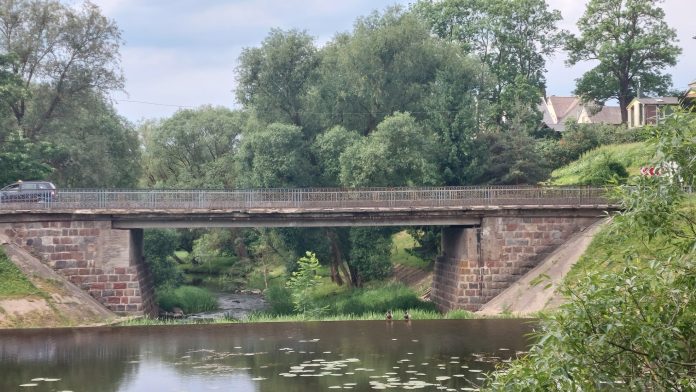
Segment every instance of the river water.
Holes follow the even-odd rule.
[[[458,320],[368,321],[232,324],[137,327],[113,327],[0,331],[0,391],[171,391],[175,392],[194,391],[324,391],[343,390],[360,391],[417,389],[432,391],[476,390],[486,372],[494,369],[495,363],[523,353],[529,343],[526,336],[534,326],[529,320],[502,319],[498,320]]]

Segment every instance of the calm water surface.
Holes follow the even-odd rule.
[[[371,321],[168,326],[164,327],[129,327],[6,331],[0,331],[0,391],[147,391],[330,391],[337,390],[370,391],[383,389],[396,390],[476,390],[485,372],[494,368],[496,362],[515,356],[528,348],[526,336],[534,327],[529,320],[415,320],[410,322],[396,321]]]

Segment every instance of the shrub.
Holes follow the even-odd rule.
[[[391,283],[386,285],[380,285],[379,287],[354,289],[345,294],[322,299],[321,304],[328,306],[328,314],[349,314],[358,315],[372,312],[377,313],[383,313],[390,309],[395,310],[401,310],[410,309],[426,311],[437,311],[433,303],[424,301],[419,298],[413,290],[400,283]]]
[[[186,314],[209,311],[217,309],[217,299],[207,290],[202,288],[191,286],[183,286],[176,288],[170,286],[166,286],[157,290],[157,301],[160,308],[167,311],[171,311],[176,307],[181,308]]]
[[[628,172],[621,162],[605,153],[599,156],[591,162],[589,169],[580,179],[580,185],[585,185],[602,186],[614,182],[623,183],[628,176]]]
[[[294,310],[290,292],[286,287],[280,286],[270,286],[265,293],[265,298],[269,305],[269,310],[267,311],[273,315],[287,315],[292,314]]]
[[[145,260],[148,265],[153,277],[154,282],[156,286],[173,285],[180,283],[182,278],[176,267],[176,263],[169,257],[176,249],[178,242],[178,235],[175,230],[167,229],[149,229],[144,231],[144,248]]]
[[[318,273],[320,266],[315,254],[311,252],[306,252],[306,256],[298,259],[298,270],[292,273],[292,277],[287,281],[286,285],[289,290],[294,309],[298,313],[307,315],[311,317],[320,315],[325,309],[317,305],[313,297],[314,290],[319,284],[321,279]]]

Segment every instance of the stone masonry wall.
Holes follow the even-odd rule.
[[[70,281],[89,293],[106,307],[118,314],[153,314],[155,310],[153,286],[151,277],[143,260],[142,247],[142,230],[112,230],[110,220],[92,220],[86,221],[67,220],[63,221],[0,223],[0,230],[14,242],[24,247],[52,268],[67,277]]]
[[[596,222],[598,218],[588,217],[488,217],[482,219],[481,228],[453,228],[443,229],[443,253],[436,262],[431,297],[441,310],[462,309],[476,311],[484,304],[492,299],[533,268],[550,253],[566,241],[575,233]],[[468,242],[468,246],[457,248],[452,242]],[[475,240],[479,240],[477,246],[470,243]]]

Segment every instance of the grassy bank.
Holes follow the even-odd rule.
[[[23,297],[26,296],[39,294],[40,292],[19,269],[8,258],[4,252],[0,248],[0,299]]]
[[[626,168],[629,175],[635,175],[639,174],[640,168],[649,164],[655,152],[654,148],[644,143],[628,143],[602,146],[585,153],[577,160],[565,166],[553,171],[549,180],[549,184],[559,186],[566,186],[580,184],[583,178],[592,174],[593,168],[599,161],[608,159],[619,162]]]

